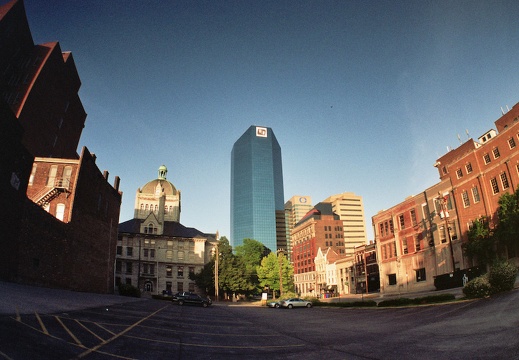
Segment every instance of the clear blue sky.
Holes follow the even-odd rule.
[[[314,204],[333,194],[351,191],[364,198],[368,239],[373,239],[371,216],[438,182],[434,161],[452,147],[467,139],[466,129],[474,140],[492,127],[495,120],[501,116],[501,109],[519,102],[519,2],[513,1],[187,1],[25,0],[28,20],[36,43],[59,41],[63,51],[72,51],[83,84],[79,94],[88,115],[80,144],[96,154],[99,168],[110,172],[110,183],[118,174],[124,194],[120,222],[132,218],[136,190],[157,176],[157,168],[164,163],[168,168],[168,178],[182,193],[181,223],[205,231],[230,236],[230,154],[234,142],[252,125],[271,126],[282,148],[285,200],[294,195],[311,195]]]

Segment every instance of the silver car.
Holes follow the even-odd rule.
[[[298,307],[302,307],[311,308],[313,305],[311,301],[304,300],[299,298],[293,298],[285,300],[284,300],[279,303],[280,307],[287,308],[292,309],[290,308]]]

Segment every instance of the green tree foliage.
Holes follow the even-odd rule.
[[[242,245],[236,247],[236,257],[239,258],[245,268],[243,275],[248,280],[246,288],[248,292],[255,290],[259,290],[259,282],[256,268],[261,264],[261,260],[270,253],[270,250],[258,241],[251,239],[244,239]]]
[[[205,289],[207,295],[213,295],[215,292],[215,288],[214,271],[215,261],[213,257],[208,263],[204,265],[203,269],[197,273],[189,273],[189,279],[194,281],[196,285],[199,289]]]
[[[506,193],[501,196],[499,200],[498,216],[499,222],[495,231],[495,237],[501,249],[506,247],[510,250],[517,250],[519,243],[519,187],[513,194]]]
[[[468,242],[463,245],[464,250],[471,260],[475,260],[482,266],[490,265],[496,258],[496,252],[494,249],[494,240],[491,233],[488,221],[484,218],[473,220],[472,226],[468,233]]]
[[[271,290],[280,291],[280,265],[281,267],[281,275],[283,291],[293,291],[294,284],[293,283],[293,268],[286,257],[281,253],[277,254],[275,253],[271,253],[262,259],[261,265],[257,267],[258,278],[261,286],[264,287],[268,286]]]

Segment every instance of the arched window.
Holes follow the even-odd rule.
[[[151,222],[148,226],[148,232],[149,234],[153,234],[154,232],[154,228],[152,223]]]

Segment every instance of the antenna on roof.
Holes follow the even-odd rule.
[[[461,138],[459,134],[457,134],[457,137],[459,141],[460,145],[462,145],[462,143]]]
[[[510,106],[506,105],[507,111],[508,113],[510,111],[509,107]]]
[[[503,109],[503,107],[501,107],[501,108],[502,115],[506,114],[505,113]]]
[[[466,134],[468,139],[470,139],[470,137],[468,129],[466,129]]]

